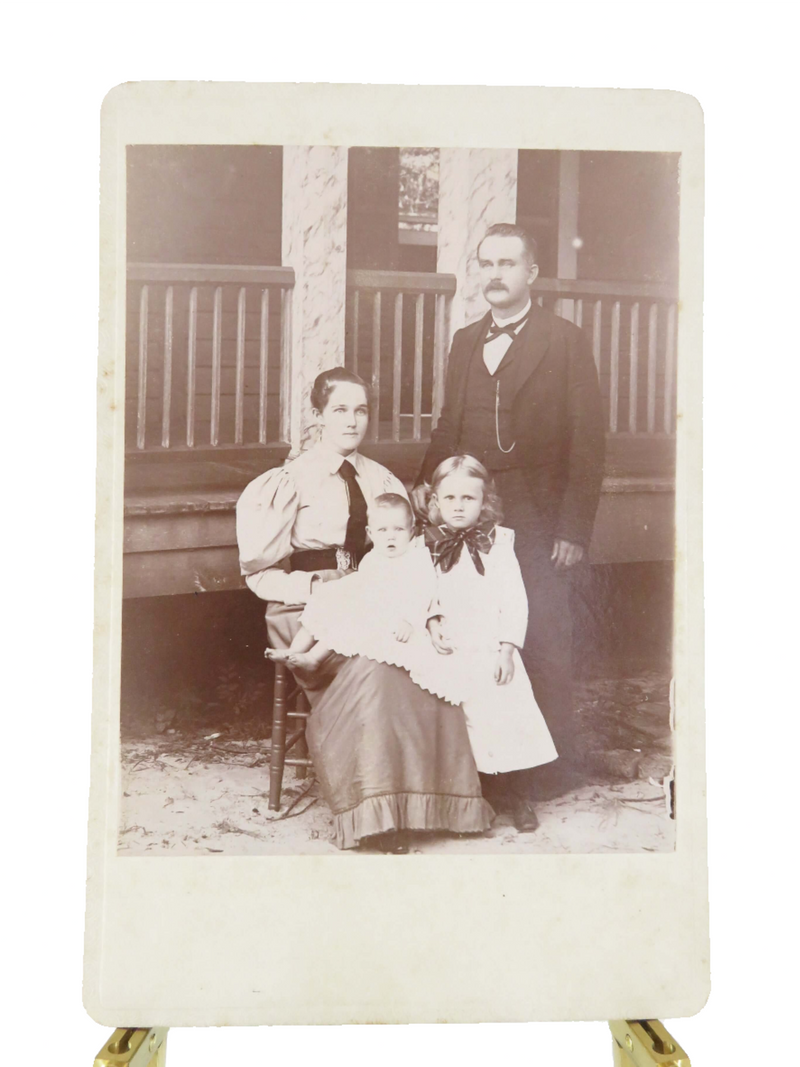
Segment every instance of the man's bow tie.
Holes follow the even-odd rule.
[[[495,523],[487,522],[470,528],[455,531],[450,529],[447,525],[429,526],[425,528],[425,540],[435,566],[439,566],[443,574],[449,572],[461,557],[462,546],[466,545],[478,574],[485,575],[485,569],[481,554],[488,554],[495,540]]]
[[[510,336],[512,340],[516,337],[518,332],[526,323],[530,314],[530,309],[523,318],[511,323],[504,325],[499,325],[493,320],[489,323],[485,344],[504,334]]]

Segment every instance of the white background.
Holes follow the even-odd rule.
[[[5,18],[2,302],[0,306],[4,480],[2,609],[6,620],[2,752],[5,945],[3,1061],[89,1066],[108,1033],[83,1013],[80,991],[90,722],[97,285],[99,110],[104,92],[122,80],[161,79],[617,86],[676,89],[694,94],[704,106],[707,132],[705,362],[705,544],[707,623],[707,711],[713,992],[699,1016],[669,1023],[697,1067],[790,1059],[790,995],[796,969],[797,716],[799,702],[793,672],[797,629],[796,526],[798,407],[796,67],[790,4],[535,3],[173,3],[17,4]],[[417,1064],[558,1063],[561,1067],[611,1065],[608,1030],[598,1023],[452,1027],[181,1030],[170,1035],[169,1067],[276,1062]]]

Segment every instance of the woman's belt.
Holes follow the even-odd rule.
[[[331,547],[322,549],[311,549],[294,551],[288,559],[290,571],[346,570],[356,569],[357,561],[349,551],[341,547]]]

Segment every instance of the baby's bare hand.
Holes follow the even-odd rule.
[[[413,631],[412,625],[406,620],[400,620],[393,632],[396,640],[403,643],[408,642]]]
[[[433,646],[438,653],[445,655],[450,654],[455,650],[447,637],[444,630],[444,620],[440,617],[434,617],[428,620],[427,627]]]

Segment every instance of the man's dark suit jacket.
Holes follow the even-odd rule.
[[[513,391],[515,397],[512,410],[518,465],[526,470],[534,502],[543,519],[543,529],[548,535],[588,547],[590,540],[603,476],[605,440],[603,411],[596,370],[585,333],[575,325],[540,308],[535,302],[529,319],[504,358],[514,352]],[[468,371],[472,357],[482,358],[482,348],[491,314],[455,333],[448,363],[443,409],[422,465],[420,479],[429,482],[439,462],[458,452],[463,422]]]

